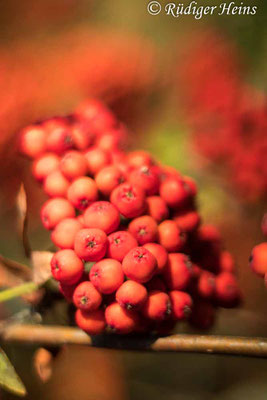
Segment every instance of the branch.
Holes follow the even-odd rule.
[[[36,344],[57,346],[65,344],[75,344],[109,348],[145,351],[184,352],[196,353],[223,354],[248,356],[257,357],[267,357],[267,339],[263,338],[254,338],[227,336],[198,335],[180,334],[160,338],[149,336],[130,336],[108,335],[102,335],[94,337],[88,335],[78,328],[54,326],[7,324],[3,323],[0,327],[0,338],[7,342],[17,342],[26,344]]]
[[[0,292],[0,303],[23,295],[28,294],[39,289],[39,285],[33,282],[27,282],[17,286],[16,286],[13,288],[8,289],[1,291]]]

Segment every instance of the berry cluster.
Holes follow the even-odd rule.
[[[26,128],[21,135],[21,151],[33,160],[33,175],[40,182],[49,198],[41,208],[41,217],[44,227],[51,231],[51,240],[59,249],[52,258],[51,269],[63,295],[77,307],[76,316],[77,325],[90,334],[98,334],[107,329],[120,334],[153,331],[164,333],[170,330],[177,321],[188,319],[192,324],[205,328],[212,326],[216,307],[233,307],[239,302],[240,294],[234,272],[234,264],[231,255],[222,249],[221,237],[216,229],[209,225],[202,225],[196,205],[197,186],[193,180],[170,167],[157,163],[150,154],[144,151],[134,151],[127,153],[121,149],[127,131],[102,104],[95,101],[89,101],[77,109],[73,115],[63,118],[54,118]]]
[[[264,278],[265,284],[267,288],[267,242],[263,242],[255,246],[252,251],[249,261],[252,269],[255,273]],[[267,237],[267,214],[265,214],[262,220],[261,228],[264,236]]]
[[[267,100],[264,93],[258,93],[254,88],[248,87],[241,75],[243,70],[237,58],[237,52],[232,44],[216,32],[210,31],[200,34],[192,43],[187,55],[183,59],[178,71],[180,92],[182,85],[183,102],[185,106],[186,114],[192,127],[193,141],[196,150],[208,160],[221,166],[221,172],[237,193],[247,200],[254,201],[267,196],[267,171],[265,157],[267,146],[266,132],[267,126]],[[209,47],[207,52],[207,42]]]

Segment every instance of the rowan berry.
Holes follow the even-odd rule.
[[[95,180],[97,186],[99,190],[103,195],[108,197],[111,193],[117,186],[125,181],[124,175],[118,167],[113,165],[110,165],[105,167],[99,171],[96,175]]]
[[[101,102],[94,99],[91,99],[86,101],[79,105],[75,111],[75,115],[79,118],[84,119],[90,123],[91,130],[95,133],[100,133],[104,130],[108,129],[116,125],[117,121],[115,117],[111,111]]]
[[[171,312],[171,303],[170,298],[167,293],[159,291],[152,291],[148,293],[148,295],[147,300],[142,308],[142,312],[145,317],[150,319],[159,321],[167,319],[170,316]]]
[[[185,244],[186,240],[186,235],[177,225],[174,221],[170,220],[166,220],[160,223],[158,227],[158,232],[159,242],[162,246],[166,248],[167,251],[172,252],[176,252],[182,250]]]
[[[21,132],[20,143],[20,151],[26,156],[30,158],[36,158],[41,156],[46,150],[46,133],[44,129],[41,125],[31,125],[26,128]]]
[[[198,293],[200,297],[207,298],[211,298],[214,296],[216,287],[215,281],[216,283],[215,275],[212,273],[208,271],[203,271],[200,275],[198,282],[197,289],[198,287]]]
[[[52,153],[45,153],[36,159],[33,164],[32,168],[32,172],[35,179],[41,182],[52,172],[58,168],[60,160],[58,156]]]
[[[73,150],[67,152],[66,153],[61,160],[60,163],[59,167],[61,171],[66,178],[70,180],[86,175],[87,171],[87,162],[85,157],[81,152]]]
[[[108,234],[115,231],[118,227],[120,223],[120,217],[119,213],[117,209],[114,205],[107,201],[97,201],[92,204],[85,210],[84,215],[84,223],[86,227],[91,228],[97,228],[101,229]]]
[[[84,227],[82,225],[77,218],[67,218],[62,220],[58,223],[54,229],[51,234],[51,239],[54,244],[58,247],[64,249],[73,249],[74,247],[74,240],[77,233],[79,231]]]
[[[263,242],[253,248],[250,258],[250,265],[253,271],[259,275],[264,276],[267,272],[267,242]]]
[[[156,221],[150,216],[145,215],[145,216],[138,217],[132,220],[129,225],[128,228],[129,232],[134,236],[140,245],[144,245],[146,243],[153,242],[157,240],[158,229]]]
[[[85,210],[90,204],[98,199],[98,192],[97,187],[95,182],[92,178],[84,176],[85,177],[80,177],[73,180],[70,185],[67,192],[67,198],[75,208],[81,211]]]
[[[93,147],[84,153],[84,155],[87,161],[87,167],[90,175],[94,175],[96,174],[110,163],[110,159],[107,152],[106,152],[101,149],[96,147]]]
[[[116,301],[123,307],[124,307],[129,310],[134,309],[138,309],[143,305],[147,298],[147,291],[145,287],[141,284],[137,282],[131,280],[127,280],[120,286],[116,293]]]
[[[187,232],[191,232],[196,230],[200,224],[200,218],[199,213],[195,210],[189,209],[185,209],[187,210],[178,210],[174,213],[173,218],[177,225],[182,231]]]
[[[162,273],[166,265],[168,258],[168,254],[165,248],[159,244],[155,243],[145,243],[143,247],[150,251],[153,254],[157,261],[157,273]]]
[[[66,151],[70,150],[73,146],[73,141],[72,137],[71,132],[67,127],[63,126],[59,126],[51,130],[49,129],[48,128],[48,133],[46,136],[46,146],[48,151],[53,152],[57,154],[62,154]]]
[[[118,303],[114,302],[107,307],[105,311],[105,317],[108,328],[111,332],[119,334],[127,334],[133,332],[139,325],[139,319],[138,314],[131,310],[128,310],[123,307],[121,307]]]
[[[116,260],[106,258],[100,261],[93,265],[90,271],[90,280],[95,287],[98,291],[104,294],[110,294],[116,291],[122,284],[124,280],[124,276],[121,263]]]
[[[167,178],[161,183],[160,188],[160,195],[167,204],[170,207],[175,208],[182,207],[186,205],[191,195],[191,191],[189,187],[185,182],[183,179],[169,178]]]
[[[104,257],[106,252],[107,244],[107,236],[103,230],[97,229],[82,229],[75,235],[74,244],[74,249],[78,256],[85,261],[98,261]]]
[[[48,196],[53,197],[65,197],[70,184],[69,185],[69,181],[66,178],[61,172],[60,170],[55,170],[49,174],[45,179],[43,185],[44,191]]]
[[[169,210],[165,201],[159,196],[150,196],[146,198],[148,209],[148,214],[158,222],[161,222],[169,217]]]
[[[145,191],[146,195],[151,196],[157,194],[159,190],[160,182],[156,167],[152,166],[142,165],[143,166],[133,169],[133,170],[130,174],[128,180],[129,182],[138,186]]]
[[[73,250],[69,249],[63,249],[65,250],[60,250],[54,254],[51,260],[51,271],[54,278],[60,282],[64,284],[72,285],[79,281],[82,276],[84,269],[83,263]]]
[[[191,296],[187,293],[182,291],[174,290],[169,292],[169,296],[171,301],[172,309],[172,318],[176,319],[177,320],[181,320],[186,319],[191,315],[193,303]]]
[[[75,316],[76,324],[83,330],[89,334],[93,335],[102,334],[105,329],[106,324],[104,311],[100,309],[88,312],[80,309],[77,309]]]
[[[168,261],[165,268],[164,267],[163,275],[168,287],[171,289],[180,290],[184,290],[190,282],[192,270],[192,264],[188,256],[184,254],[180,253],[170,253],[168,256]]]
[[[91,282],[87,281],[84,281],[79,284],[76,288],[73,294],[73,302],[76,307],[83,310],[88,311],[92,311],[98,309],[102,301],[102,297],[101,295],[96,289]]]
[[[57,224],[61,221],[66,218],[71,218],[75,217],[75,210],[69,201],[63,198],[52,198],[54,199],[47,200],[42,207],[41,212],[41,219],[43,224],[45,228],[49,230],[54,229]]]
[[[217,276],[215,281],[216,283],[216,298],[219,303],[220,306],[225,307],[232,307],[237,305],[240,299],[240,294],[237,282],[235,277],[233,274],[226,272],[222,272]]]
[[[157,269],[157,262],[155,257],[148,250],[143,247],[136,247],[129,251],[123,260],[122,264],[124,273],[128,278],[140,283],[144,283],[149,281],[155,273]]]
[[[134,248],[138,246],[137,240],[128,232],[126,231],[118,231],[113,233],[108,236],[108,241],[107,256],[121,262],[129,251]]]
[[[220,261],[219,259],[220,271],[223,272],[229,272],[233,273],[235,268],[234,261],[232,255],[227,251],[222,251],[220,254]]]
[[[154,164],[154,161],[152,157],[148,152],[141,150],[138,150],[128,153],[127,157],[127,161],[129,165],[133,168],[136,168],[144,166],[150,166]]]
[[[144,212],[145,206],[145,195],[144,191],[140,188],[134,185],[127,183],[123,183],[115,188],[112,192],[110,197],[111,203],[115,205],[123,216],[127,218],[134,218],[140,215]]]

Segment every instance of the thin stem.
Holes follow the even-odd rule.
[[[27,344],[33,344],[59,346],[65,344],[75,344],[109,348],[145,351],[182,352],[214,354],[237,355],[267,358],[267,339],[263,338],[256,338],[225,336],[199,335],[189,335],[181,334],[158,338],[151,336],[137,336],[101,335],[92,337],[77,328],[54,326],[28,325],[12,324],[3,323],[0,327],[0,338],[7,342],[17,342]]]
[[[23,284],[15,287],[13,288],[7,289],[0,292],[0,303],[3,302],[7,301],[16,297],[18,297],[22,295],[30,293],[39,289],[39,285],[33,282],[27,282]]]

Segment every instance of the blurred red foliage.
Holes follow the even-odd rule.
[[[211,162],[218,163],[222,166],[221,173],[232,183],[232,187],[247,200],[255,201],[267,196],[267,165],[265,158],[267,143],[266,131],[267,125],[267,104],[265,95],[246,85],[242,76],[244,72],[244,67],[239,59],[237,50],[231,42],[216,32],[212,31],[205,32],[197,37],[192,38],[178,69],[177,80],[182,93],[186,116],[192,128],[192,133],[194,148]]]

